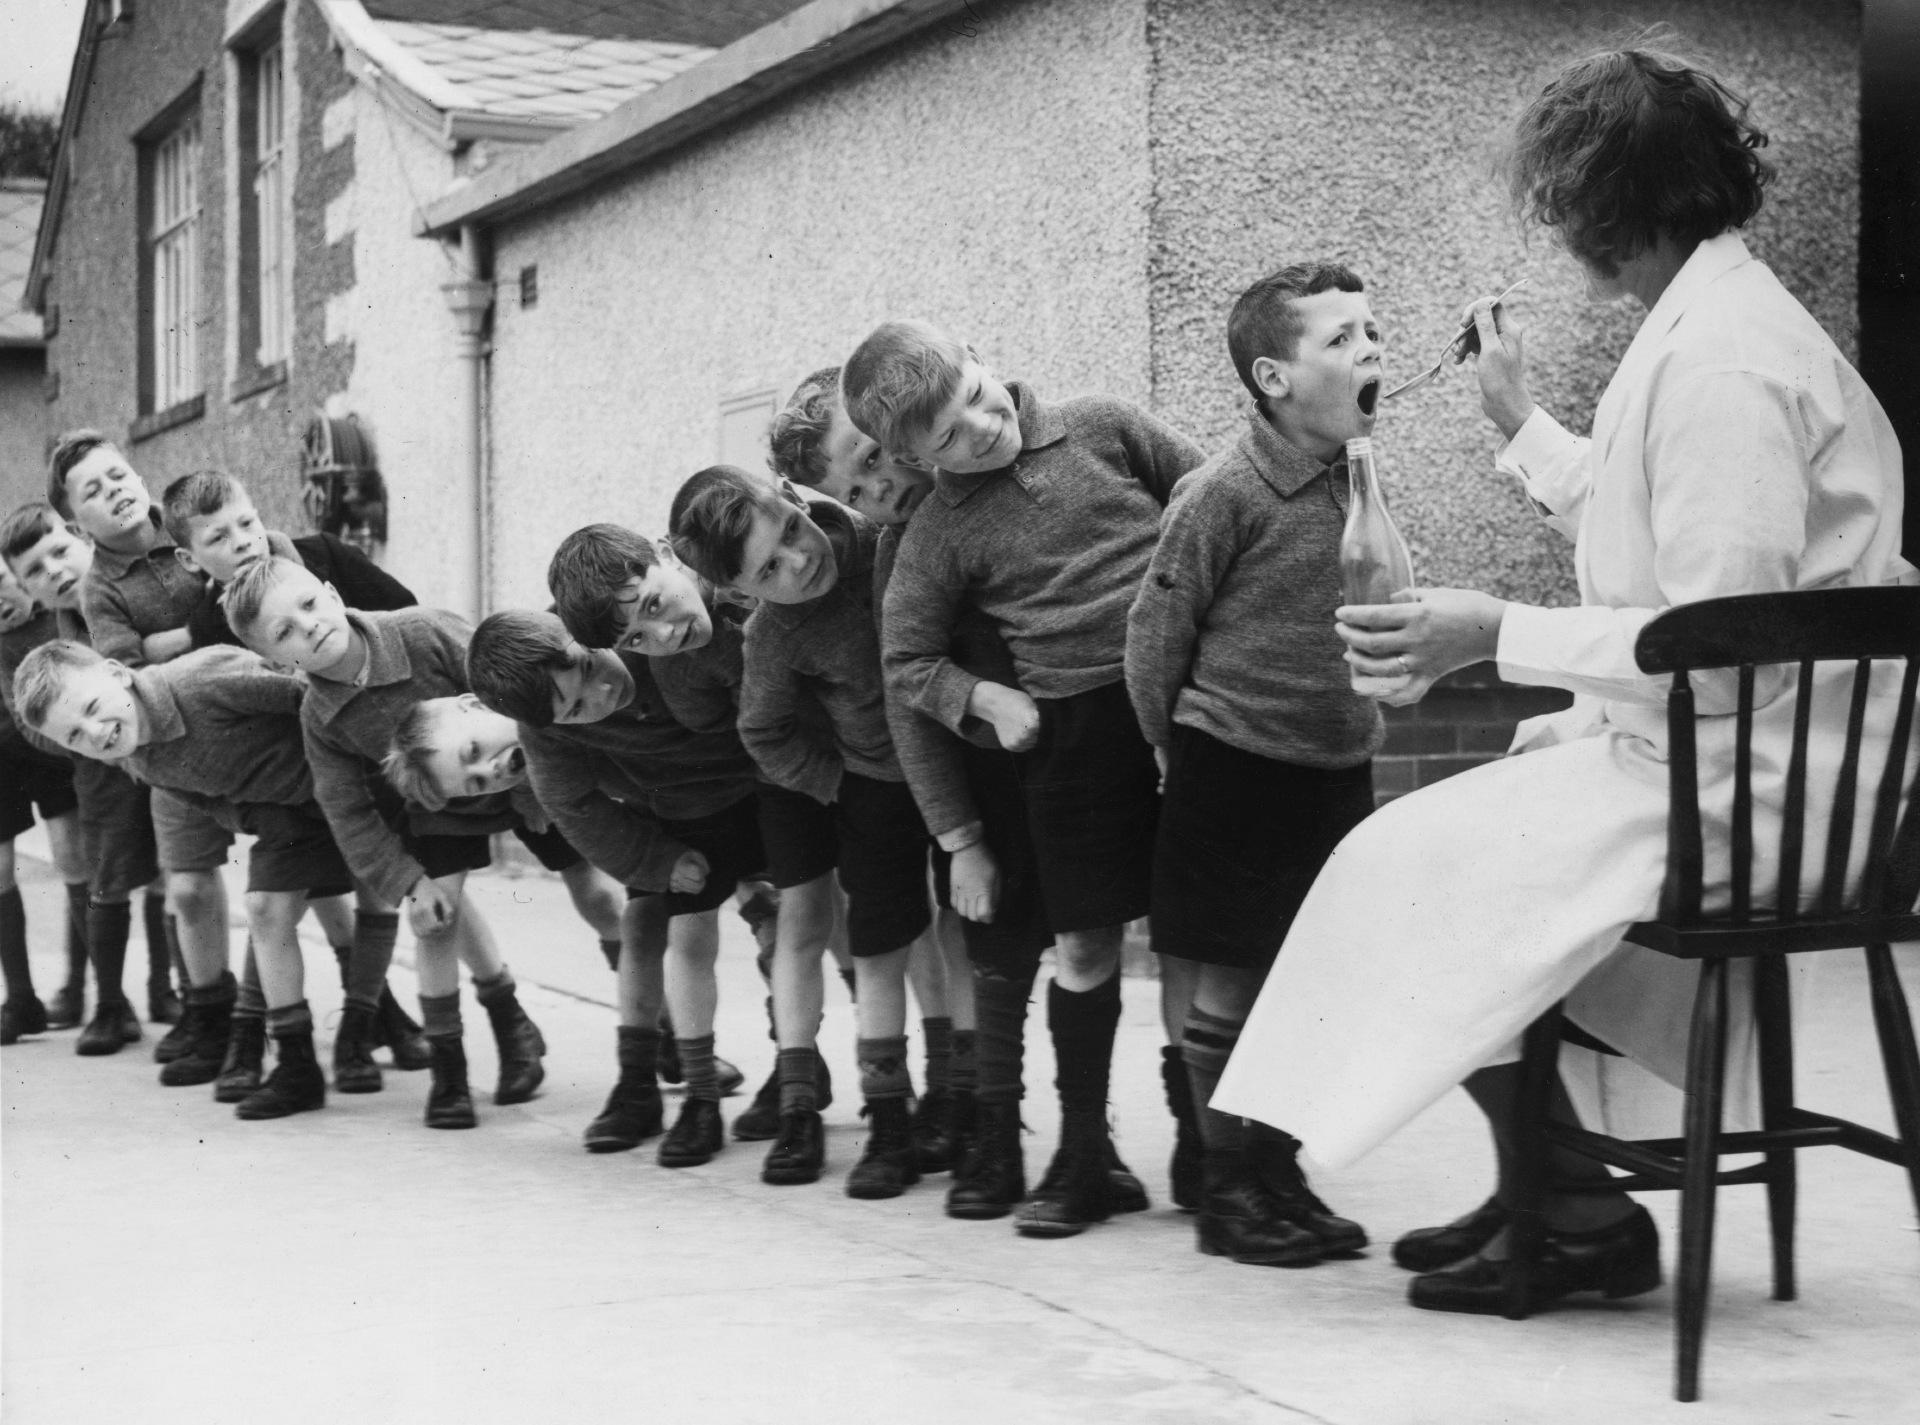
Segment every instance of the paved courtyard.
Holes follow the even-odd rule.
[[[4,1051],[4,1418],[8,1425],[141,1421],[422,1424],[653,1419],[778,1425],[1326,1422],[1330,1425],[1498,1425],[1502,1422],[1909,1422],[1920,1418],[1920,1234],[1897,1171],[1838,1151],[1803,1156],[1801,1302],[1769,1302],[1761,1196],[1748,1188],[1724,1196],[1703,1403],[1670,1400],[1671,1293],[1560,1310],[1522,1324],[1412,1312],[1383,1243],[1477,1203],[1489,1185],[1484,1135],[1456,1094],[1322,1192],[1382,1243],[1363,1260],[1291,1271],[1237,1266],[1193,1251],[1191,1222],[1164,1203],[1171,1126],[1160,1100],[1154,982],[1128,980],[1114,1087],[1118,1143],[1155,1194],[1156,1208],[1059,1243],[1020,1241],[1006,1223],[960,1223],[942,1215],[943,1177],[886,1204],[850,1201],[839,1184],[860,1143],[848,1001],[831,986],[824,1040],[841,1095],[830,1112],[829,1175],[813,1187],[770,1189],[757,1181],[761,1145],[731,1145],[708,1167],[666,1172],[651,1152],[588,1156],[579,1138],[612,1081],[612,980],[555,879],[495,872],[473,881],[551,1046],[546,1087],[532,1104],[497,1110],[480,1094],[477,1131],[435,1134],[419,1123],[427,1076],[388,1072],[386,1091],[278,1122],[242,1124],[205,1089],[161,1088],[147,1042],[107,1059],[76,1058],[68,1031]],[[1802,1093],[1811,1103],[1888,1124],[1856,956],[1802,1003]],[[757,1083],[771,1062],[746,928],[728,917],[719,1047]],[[56,886],[28,837],[21,860],[42,993],[58,983]],[[1042,1169],[1056,1125],[1049,1056],[1036,1005],[1028,1099],[1030,1175]],[[316,937],[308,975],[325,1054],[340,1002],[331,959]],[[490,1087],[495,1065],[484,1019],[468,1002],[475,1086]],[[1672,1264],[1672,1199],[1652,1196]],[[404,938],[394,987],[414,994]]]

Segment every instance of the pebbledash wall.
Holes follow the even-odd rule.
[[[668,154],[491,230],[497,287],[491,375],[492,604],[541,603],[547,555],[569,528],[601,518],[658,531],[677,483],[716,456],[722,405],[787,390],[804,371],[842,355],[883,316],[920,314],[966,335],[998,369],[1057,395],[1100,389],[1143,401],[1211,447],[1233,437],[1246,407],[1223,350],[1225,312],[1248,281],[1281,262],[1319,254],[1349,261],[1367,278],[1400,375],[1429,363],[1467,297],[1526,274],[1532,284],[1514,310],[1526,328],[1536,396],[1573,428],[1582,429],[1635,324],[1635,313],[1586,305],[1574,269],[1545,242],[1518,237],[1491,165],[1520,105],[1564,58],[1633,33],[1585,5],[1538,0],[1397,0],[1358,7],[1325,0],[1035,0],[972,6],[971,35],[928,29]],[[1858,7],[1819,0],[1673,0],[1637,11],[1630,23],[1661,20],[1752,95],[1782,174],[1748,240],[1848,351],[1854,335]],[[1492,437],[1462,372],[1390,406],[1377,431],[1390,488],[1422,578],[1550,604],[1573,601],[1569,552],[1491,470]],[[1396,713],[1379,784],[1390,795],[1498,754],[1518,716],[1560,704],[1559,695],[1506,688],[1476,669],[1413,710]],[[514,278],[535,268],[538,303],[520,307]]]

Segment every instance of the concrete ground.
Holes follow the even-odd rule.
[[[71,1030],[7,1048],[4,1060],[4,1419],[10,1425],[117,1421],[467,1423],[650,1418],[777,1425],[1326,1422],[1330,1425],[1894,1422],[1920,1420],[1920,1235],[1898,1171],[1835,1149],[1803,1155],[1800,1302],[1769,1302],[1761,1195],[1741,1189],[1723,1196],[1703,1403],[1670,1400],[1671,1293],[1561,1309],[1523,1323],[1413,1312],[1382,1245],[1363,1260],[1293,1270],[1249,1268],[1195,1253],[1190,1221],[1164,1204],[1171,1126],[1160,1100],[1155,983],[1129,979],[1113,1091],[1118,1143],[1155,1194],[1156,1208],[1057,1243],[1018,1240],[1008,1225],[946,1219],[939,1177],[888,1203],[855,1203],[840,1188],[860,1143],[847,998],[833,986],[823,1040],[842,1095],[830,1111],[829,1174],[816,1186],[775,1189],[759,1184],[760,1145],[732,1145],[705,1168],[662,1171],[651,1152],[588,1156],[579,1138],[612,1082],[611,978],[553,878],[492,872],[473,881],[550,1044],[546,1089],[532,1104],[497,1110],[482,1095],[476,1132],[428,1132],[419,1123],[427,1076],[389,1072],[385,1091],[280,1122],[241,1123],[205,1089],[161,1088],[147,1042],[105,1060],[75,1057]],[[1489,1187],[1484,1132],[1456,1094],[1351,1171],[1319,1188],[1384,1242],[1473,1206]],[[1802,1089],[1812,1104],[1888,1123],[1855,956],[1802,1009]],[[728,914],[719,1045],[757,1083],[771,1066],[749,936]],[[58,890],[29,837],[20,844],[38,983],[58,984]],[[1057,1122],[1038,1010],[1029,1067],[1029,1175],[1043,1169]],[[316,938],[308,976],[326,1047],[339,1004],[332,961]],[[475,1085],[490,1086],[495,1066],[484,1018],[468,1006]],[[1672,1195],[1651,1195],[1672,1265]],[[397,963],[393,983],[410,1000],[413,977]]]

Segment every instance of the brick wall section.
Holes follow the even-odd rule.
[[[1377,805],[1503,755],[1519,720],[1570,706],[1572,696],[1562,690],[1515,685],[1499,679],[1491,664],[1478,664],[1442,679],[1420,703],[1404,708],[1386,708],[1387,739],[1373,766]]]

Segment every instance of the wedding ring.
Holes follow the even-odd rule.
[[[1399,655],[1400,672],[1402,676],[1410,676],[1411,672],[1410,664],[1407,655],[1403,654]]]

